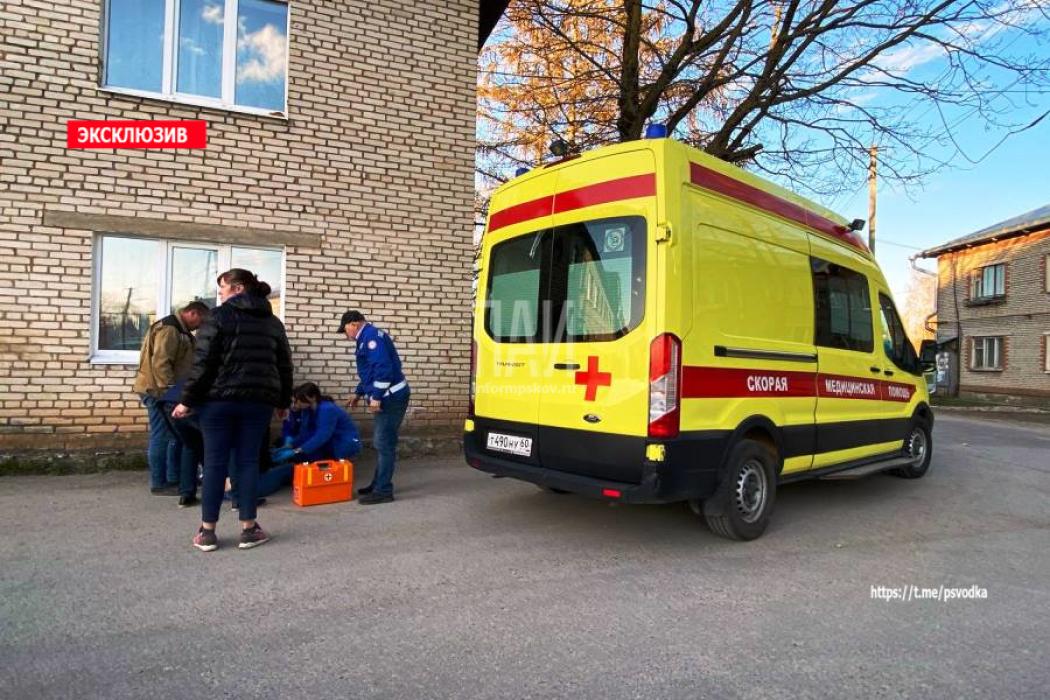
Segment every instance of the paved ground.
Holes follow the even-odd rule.
[[[377,697],[418,698],[1047,697],[1050,680],[1050,428],[945,415],[937,422],[935,460],[929,477],[915,483],[884,476],[793,485],[782,489],[772,527],[761,540],[743,545],[715,538],[684,506],[614,507],[483,475],[452,459],[404,463],[396,504],[370,508],[350,504],[298,510],[283,496],[259,516],[276,538],[261,549],[243,552],[229,546],[207,555],[190,548],[196,513],[176,510],[172,501],[146,495],[144,474],[0,478],[0,698]],[[988,599],[945,602],[872,600],[872,586],[986,588]],[[219,527],[229,545],[236,523],[227,517]]]

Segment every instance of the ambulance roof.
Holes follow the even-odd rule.
[[[794,220],[825,235],[829,239],[867,257],[872,258],[863,240],[850,230],[847,220],[830,210],[810,200],[754,174],[709,155],[700,150],[669,138],[657,139],[646,139],[603,146],[538,167],[500,186],[493,194],[493,200],[502,199],[517,184],[567,168],[573,168],[613,154],[647,149],[657,154],[659,162],[661,155],[677,156],[689,162],[692,183],[732,197],[770,213]]]

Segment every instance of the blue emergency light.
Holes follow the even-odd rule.
[[[665,124],[654,123],[647,126],[645,132],[645,139],[655,139],[666,138],[668,135],[668,130]]]
[[[523,175],[529,172],[529,168],[525,167],[520,167],[515,170],[515,177],[518,177]]]

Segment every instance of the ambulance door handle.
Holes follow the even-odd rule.
[[[879,373],[883,370],[881,368],[873,366],[869,368],[871,372],[875,373]]]
[[[554,369],[561,370],[579,370],[581,367],[581,365],[577,363],[554,363]]]

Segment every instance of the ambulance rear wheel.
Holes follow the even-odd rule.
[[[775,500],[777,459],[768,446],[753,440],[745,439],[736,444],[730,452],[723,478],[714,495],[703,504],[703,514],[709,528],[716,534],[733,540],[753,540],[762,535],[768,524]]]
[[[927,422],[916,418],[904,443],[904,457],[911,459],[908,465],[893,470],[889,473],[902,478],[915,479],[923,477],[928,470],[932,454],[932,436]]]

